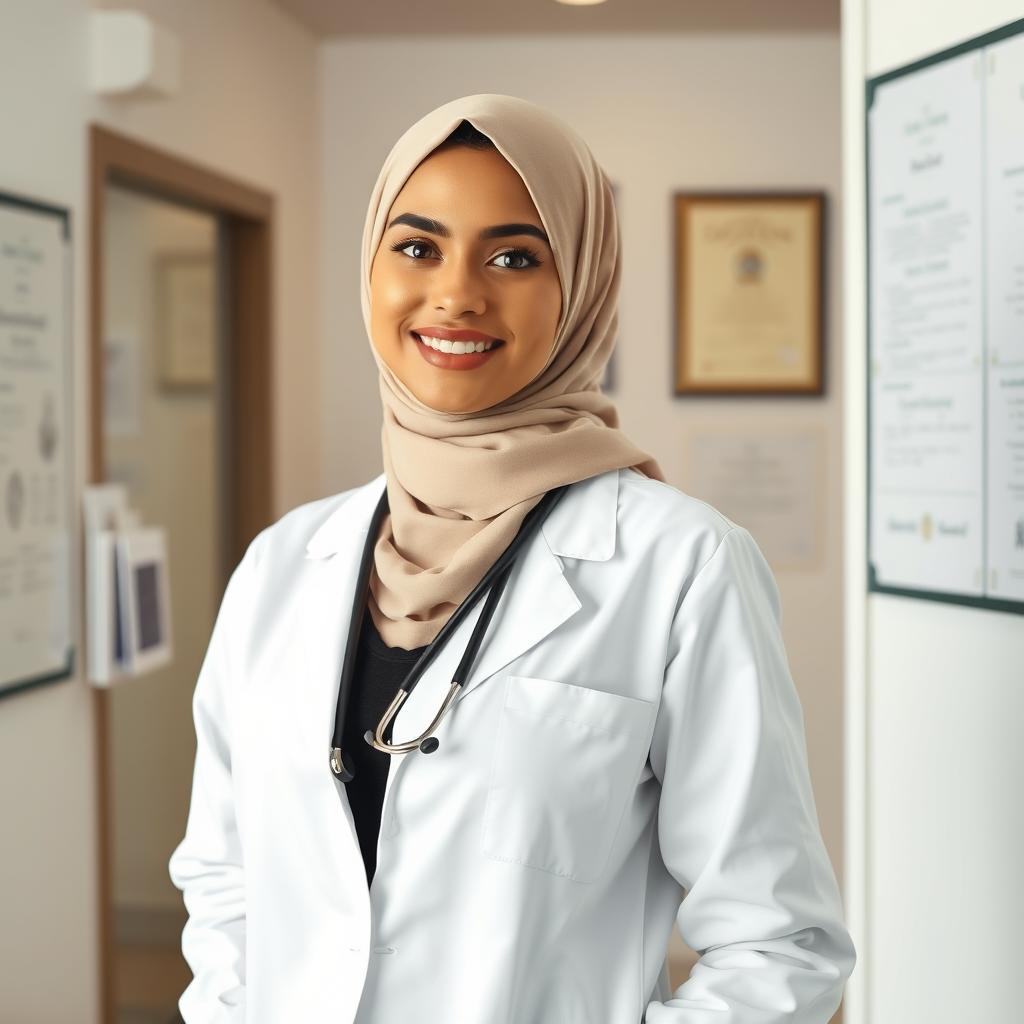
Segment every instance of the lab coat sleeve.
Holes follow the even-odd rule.
[[[651,765],[661,784],[657,836],[664,864],[686,891],[675,918],[681,936],[700,957],[687,980],[665,1001],[648,1003],[644,1024],[828,1024],[855,963],[855,948],[844,924],[840,893],[821,834],[808,769],[802,708],[788,667],[782,636],[780,596],[768,564],[746,528],[731,526],[681,597],[672,626],[662,694],[651,749]]]
[[[189,811],[185,834],[169,860],[171,882],[182,891],[188,915],[182,934],[182,952],[194,976],[178,1002],[185,1024],[241,1024],[245,1018],[246,896],[244,866],[233,792],[231,746],[231,692],[234,682],[230,646],[250,583],[252,546],[234,571],[223,596],[194,691],[192,705],[197,743]]]

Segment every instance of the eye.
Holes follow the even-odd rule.
[[[524,247],[511,249],[499,254],[495,259],[502,259],[508,257],[515,259],[523,259],[527,261],[525,265],[510,267],[505,267],[502,269],[526,269],[538,265],[542,262],[538,254],[533,250]]]
[[[392,251],[396,251],[404,253],[406,249],[415,247],[421,249],[434,249],[431,244],[422,240],[404,241],[399,242],[391,246]],[[417,260],[418,257],[410,256],[411,259]]]
[[[526,270],[539,265],[543,262],[539,254],[534,250],[528,247],[516,247],[505,251],[494,257],[491,263],[501,259],[524,260],[525,264],[521,263],[513,266],[506,265],[499,268],[509,270]],[[407,254],[408,258],[414,261],[421,262],[423,258],[405,252],[412,249],[435,251],[432,243],[422,239],[414,239],[412,240],[402,240],[391,245],[390,250]]]

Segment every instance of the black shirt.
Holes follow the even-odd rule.
[[[376,847],[380,829],[382,806],[391,755],[371,747],[363,738],[365,731],[375,729],[399,688],[426,645],[412,650],[388,646],[378,632],[370,612],[365,609],[352,681],[352,691],[345,721],[342,740],[354,763],[354,777],[345,785],[354,820],[369,886],[376,869]]]

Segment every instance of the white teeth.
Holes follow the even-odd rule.
[[[495,342],[473,342],[453,341],[446,339],[438,339],[428,335],[418,335],[424,344],[438,351],[455,354],[463,354],[475,352],[482,352],[494,346]]]

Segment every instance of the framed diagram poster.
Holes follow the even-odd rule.
[[[71,409],[70,213],[67,209],[0,192],[0,653],[0,697],[42,683],[68,678],[73,673],[71,509],[72,494]]]
[[[674,200],[675,240],[675,394],[821,394],[823,390],[823,282],[824,192],[724,192],[676,193]]]
[[[868,81],[866,97],[867,136],[868,364],[868,589],[1024,613],[1024,84],[1024,20]]]

